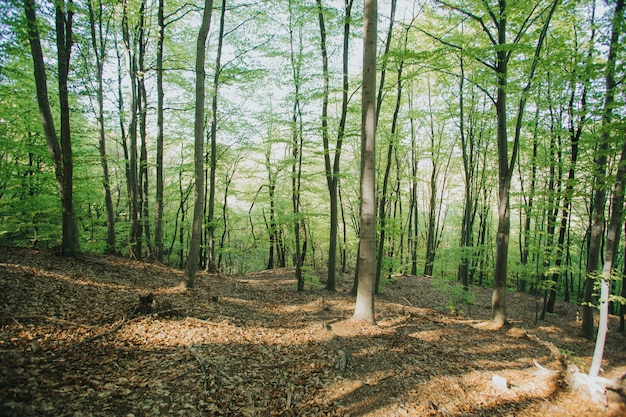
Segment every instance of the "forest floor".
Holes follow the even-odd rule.
[[[626,412],[621,396],[608,389],[599,403],[590,401],[588,390],[569,383],[574,366],[585,372],[590,364],[594,344],[580,337],[580,324],[576,318],[576,306],[558,303],[556,313],[535,325],[535,297],[509,292],[506,305],[511,324],[497,331],[483,327],[490,314],[490,289],[473,287],[474,305],[464,305],[458,315],[448,314],[449,292],[429,279],[403,275],[386,284],[376,303],[377,326],[351,320],[355,299],[349,295],[350,279],[344,278],[337,293],[328,293],[320,287],[297,293],[292,270],[273,270],[232,277],[198,273],[196,287],[185,291],[178,286],[183,273],[155,263],[142,263],[115,256],[90,255],[80,260],[62,258],[50,252],[0,247],[0,416],[450,416],[625,416]],[[617,331],[617,318],[612,317],[602,374],[622,384],[626,373],[626,338]]]

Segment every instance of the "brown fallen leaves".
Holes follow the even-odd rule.
[[[623,415],[625,409],[611,396],[606,404],[592,404],[584,393],[567,387],[562,355],[584,370],[589,364],[594,344],[578,337],[575,307],[559,304],[559,313],[534,326],[534,299],[524,294],[510,294],[507,306],[512,325],[498,330],[481,329],[479,324],[488,318],[489,289],[474,288],[476,304],[462,316],[445,315],[446,295],[431,287],[429,278],[400,277],[387,286],[377,302],[377,326],[350,321],[355,302],[347,292],[350,282],[342,282],[336,295],[318,289],[297,293],[291,270],[266,271],[235,278],[199,273],[197,289],[183,290],[177,287],[182,272],[159,265],[139,263],[111,256],[90,256],[82,260],[59,258],[52,253],[0,247],[0,416],[291,416],[570,416]],[[606,351],[605,376],[621,376],[626,372],[623,336],[611,331]],[[155,298],[149,314],[137,314],[137,303],[149,293]]]

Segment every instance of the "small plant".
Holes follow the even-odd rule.
[[[305,284],[308,284],[309,288],[314,290],[320,288],[322,285],[319,279],[319,278],[316,274],[309,272],[303,271],[304,279]]]
[[[439,279],[433,281],[435,288],[440,291],[445,292],[448,296],[448,303],[446,306],[449,310],[450,314],[457,315],[460,305],[467,305],[468,307],[474,304],[475,300],[474,295],[470,289],[465,287],[462,284],[455,281],[451,281]]]

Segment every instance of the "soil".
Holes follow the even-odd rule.
[[[612,387],[591,394],[584,373],[589,367],[595,344],[581,337],[576,306],[559,302],[555,312],[535,324],[536,299],[526,294],[508,293],[507,301],[508,326],[492,330],[488,324],[491,290],[473,286],[473,304],[462,304],[455,314],[450,314],[449,295],[455,291],[426,277],[400,276],[385,285],[376,302],[376,325],[353,321],[354,299],[349,293],[351,278],[345,275],[334,294],[311,282],[303,293],[296,291],[293,269],[278,269],[233,277],[198,273],[196,288],[186,290],[179,286],[183,272],[154,263],[143,263],[116,256],[90,255],[75,259],[63,258],[52,252],[0,247],[0,416],[520,416],[625,416],[623,381],[626,374],[626,338],[618,332],[617,318],[612,316],[601,375]]]

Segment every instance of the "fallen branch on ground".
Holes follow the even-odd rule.
[[[92,329],[92,326],[87,325],[53,317],[42,315],[21,315],[19,316],[4,316],[0,317],[0,321],[11,320],[15,321],[20,320],[43,320],[48,321],[54,323],[67,325],[89,329]]]

